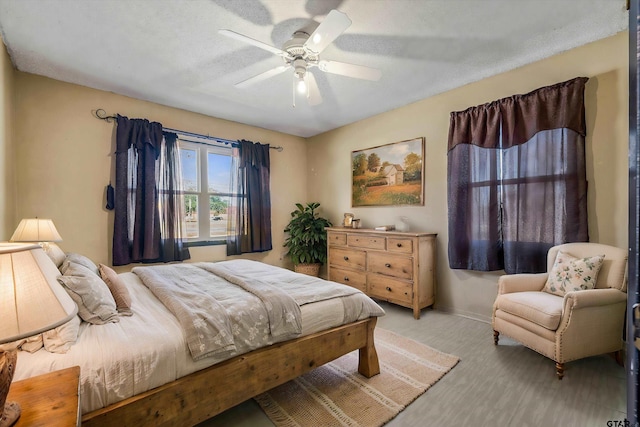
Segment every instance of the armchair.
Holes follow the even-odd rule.
[[[623,329],[626,305],[627,267],[628,250],[596,243],[569,243],[552,247],[547,254],[547,273],[503,275],[498,280],[498,295],[493,305],[492,323],[494,334],[494,344],[497,345],[501,333],[556,362],[556,372],[559,379],[564,377],[564,363],[582,358],[607,353],[617,352],[618,357],[623,346]],[[584,258],[605,255],[593,290],[570,290],[562,297],[544,290],[559,251],[577,258]]]

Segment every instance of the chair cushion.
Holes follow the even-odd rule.
[[[558,327],[562,316],[563,304],[564,298],[546,292],[534,291],[529,291],[525,292],[518,292],[499,295],[496,301],[496,306],[498,310],[502,310],[515,316],[522,318],[539,325],[547,329],[555,331]]]
[[[596,286],[597,277],[604,260],[604,255],[599,255],[583,258],[576,258],[569,254],[558,251],[553,267],[549,273],[547,281],[543,290],[554,295],[563,296],[568,292],[573,291],[592,289]]]

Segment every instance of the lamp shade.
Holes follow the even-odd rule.
[[[31,218],[27,219],[22,219],[12,236],[10,240],[13,242],[60,242],[62,239],[51,219]]]
[[[77,306],[57,280],[60,273],[54,264],[39,245],[10,243],[0,243],[0,343],[10,342],[46,331],[61,325],[72,319],[77,314]]]

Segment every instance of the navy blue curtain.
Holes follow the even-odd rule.
[[[172,246],[179,235],[169,239],[163,238],[161,225],[163,218],[159,209],[159,194],[158,187],[159,167],[162,151],[166,148],[161,124],[143,119],[131,119],[118,115],[116,134],[116,163],[113,250],[113,265],[124,265],[136,262],[155,262],[187,259],[189,255],[187,250],[166,248],[162,245],[168,241]]]
[[[270,162],[269,145],[240,140],[237,145],[236,154],[233,158],[231,188],[232,195],[230,202],[227,241],[227,255],[235,255],[244,253],[268,251],[272,249],[270,186]]]
[[[159,159],[157,179],[157,187],[159,191],[159,197],[158,204],[160,224],[160,261],[165,262],[186,260],[190,258],[190,254],[185,242],[185,236],[183,232],[184,220],[184,198],[178,138],[176,133],[163,132],[164,138]]]

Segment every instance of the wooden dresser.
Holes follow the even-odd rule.
[[[371,297],[413,309],[414,318],[419,319],[421,309],[433,305],[435,297],[436,234],[432,233],[399,232],[393,231],[377,231],[370,229],[354,229],[342,227],[328,227],[327,231],[328,245],[328,274],[329,280],[352,286],[361,290]]]

